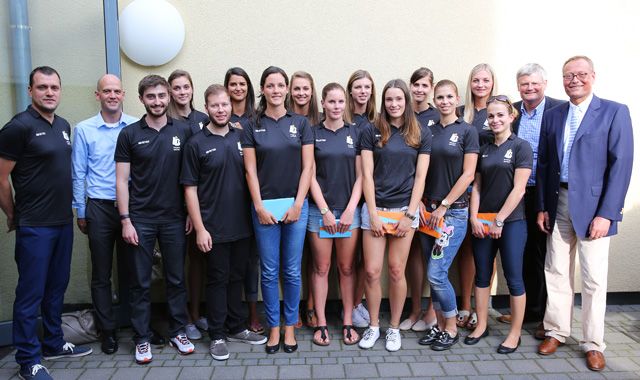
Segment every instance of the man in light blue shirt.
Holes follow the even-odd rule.
[[[92,262],[91,294],[96,313],[97,325],[102,337],[102,351],[110,355],[117,351],[118,345],[115,332],[117,324],[112,305],[111,279],[114,243],[117,251],[119,262],[124,259],[126,245],[122,239],[120,219],[115,200],[115,166],[114,155],[117,138],[121,130],[138,119],[122,113],[122,104],[125,94],[119,78],[111,74],[106,74],[98,82],[95,94],[100,104],[100,112],[95,116],[81,122],[74,128],[73,135],[72,170],[73,192],[73,206],[77,211],[77,225],[81,232],[88,235]]]

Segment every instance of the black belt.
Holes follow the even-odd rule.
[[[433,210],[435,210],[441,203],[441,201],[434,200],[432,199],[425,198],[422,200],[425,205],[425,207],[429,208],[429,207]],[[468,202],[464,201],[456,201],[458,202],[451,203],[449,207],[449,209],[463,209],[468,207],[469,206]]]
[[[569,185],[568,182],[560,182],[560,187],[568,190],[569,189]]]
[[[102,199],[92,198],[88,198],[88,200],[89,200],[96,203],[103,204],[115,207],[117,207],[117,201],[115,200]]]

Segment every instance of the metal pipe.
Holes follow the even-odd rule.
[[[28,11],[27,0],[10,0],[9,4],[10,10],[10,18],[11,40],[12,78],[11,82],[14,88],[14,92],[16,99],[15,109],[16,113],[24,110],[31,102],[27,89],[28,85],[28,77],[32,69],[30,35],[31,28],[28,21]]]
[[[119,47],[118,11],[118,0],[103,0],[104,20],[105,46],[107,73],[113,74],[121,78],[121,71]]]

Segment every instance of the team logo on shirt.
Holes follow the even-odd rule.
[[[66,131],[62,131],[62,135],[68,145],[71,145],[69,136]]]
[[[291,137],[297,137],[297,130],[296,126],[292,124],[289,128],[290,136]]]
[[[212,149],[207,150],[206,149],[205,154],[209,154],[216,151],[217,150],[216,148],[212,148]]]
[[[181,142],[178,136],[174,136],[172,139],[173,150],[176,151],[180,151],[180,148]]]
[[[451,146],[455,146],[458,142],[459,138],[458,134],[454,132],[451,136],[450,139],[449,145]]]
[[[435,124],[434,120],[429,120],[428,125],[426,126],[431,126]]]
[[[506,163],[510,163],[513,155],[512,149],[508,149],[505,154],[504,157],[504,162]]]
[[[202,131],[203,127],[203,123],[201,122],[199,122],[199,127]]]
[[[488,119],[486,120],[485,121],[483,125],[483,130],[490,130],[489,124],[488,123]]]
[[[349,135],[346,137],[346,141],[348,148],[353,148],[353,140],[351,136]]]
[[[38,132],[34,135],[37,137],[41,136],[46,135],[46,132]]]
[[[237,143],[237,146],[240,156],[243,156],[243,152],[242,148],[241,143],[239,140]]]

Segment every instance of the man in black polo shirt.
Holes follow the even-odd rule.
[[[186,246],[184,201],[182,189],[179,183],[179,175],[183,148],[186,141],[193,133],[188,124],[171,118],[166,115],[169,99],[169,86],[165,79],[156,75],[149,75],[141,80],[138,87],[139,97],[147,113],[137,122],[123,129],[119,134],[115,152],[116,170],[116,198],[121,221],[123,238],[131,247],[132,264],[131,309],[136,349],[135,356],[137,364],[146,364],[152,361],[150,346],[151,333],[149,328],[150,316],[150,289],[153,252],[157,238],[162,253],[167,299],[169,310],[169,328],[170,344],[175,347],[184,355],[194,352],[194,346],[185,336],[186,314],[186,293],[184,283],[184,263]]]
[[[0,206],[6,215],[8,231],[16,230],[15,258],[19,276],[13,310],[13,343],[16,348],[16,361],[20,366],[19,377],[23,379],[51,379],[46,368],[41,365],[41,346],[37,333],[37,317],[40,310],[44,333],[42,345],[42,358],[49,360],[64,357],[75,357],[90,354],[92,348],[65,343],[61,326],[61,317],[64,295],[69,281],[73,236],[71,160],[70,126],[68,121],[54,114],[60,100],[61,84],[59,75],[52,67],[42,66],[34,69],[30,74],[28,90],[33,102],[26,110],[16,115],[0,131]],[[15,204],[13,197],[9,174],[15,190]]]
[[[243,282],[251,246],[252,224],[250,210],[250,199],[245,176],[240,138],[243,131],[229,125],[232,112],[231,101],[226,89],[220,85],[212,85],[205,91],[205,103],[210,122],[186,144],[180,182],[184,185],[187,205],[195,229],[198,249],[206,255],[207,265],[207,285],[206,290],[208,327],[211,340],[210,353],[215,360],[226,360],[230,356],[225,340],[264,345],[268,339],[246,329],[246,311],[242,303]]]

